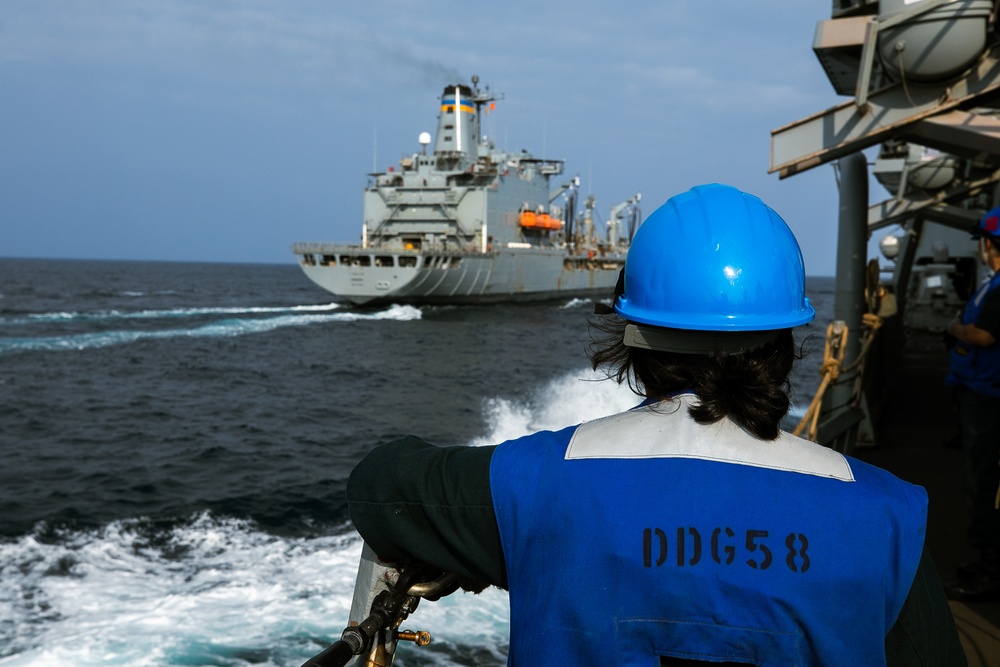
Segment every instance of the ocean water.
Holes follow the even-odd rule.
[[[585,355],[591,300],[567,300],[527,305],[356,309],[334,302],[291,265],[245,265],[0,259],[0,666],[297,666],[338,638],[346,623],[361,545],[349,522],[343,495],[348,472],[371,447],[412,432],[440,445],[495,443],[539,429],[557,428],[630,408],[637,397],[590,371]],[[430,631],[435,640],[426,648],[402,647],[396,665],[505,665],[508,606],[500,590],[460,595],[421,605],[406,626]],[[793,373],[792,425],[817,387],[823,332],[832,312],[833,281],[821,278],[807,281],[818,322],[800,331],[804,356]]]

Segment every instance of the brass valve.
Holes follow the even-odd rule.
[[[399,631],[396,638],[400,641],[412,641],[418,646],[427,646],[431,641],[431,636],[429,632],[423,631]]]

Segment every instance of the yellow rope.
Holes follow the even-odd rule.
[[[863,314],[861,325],[864,330],[862,345],[857,358],[848,367],[844,368],[844,359],[849,329],[843,321],[831,323],[827,328],[823,362],[819,369],[822,379],[819,387],[803,417],[793,432],[797,436],[809,425],[809,429],[805,437],[815,442],[818,435],[818,424],[822,401],[826,390],[843,374],[859,369],[855,382],[854,405],[861,401],[861,382],[863,375],[865,361],[878,329],[882,326],[884,320],[875,313],[880,312],[886,291],[879,283],[879,260],[873,259],[867,264],[864,294],[868,312]],[[887,308],[886,316],[894,314],[894,309],[890,313]],[[1000,494],[998,494],[998,504],[1000,504]]]
[[[862,326],[867,327],[867,333],[862,344],[862,348],[856,360],[842,372],[848,372],[853,370],[863,364],[869,349],[875,337],[875,334],[882,325],[884,321],[879,316],[871,313],[865,313],[862,317]]]
[[[812,441],[816,441],[820,408],[823,396],[828,386],[838,378],[842,370],[848,332],[848,328],[842,322],[837,326],[832,322],[827,328],[824,352],[824,358],[819,371],[822,376],[822,381],[807,410],[793,432],[794,435],[800,435],[807,424],[811,424],[806,437]]]
[[[865,313],[862,317],[862,324],[867,330],[858,358],[846,368],[843,365],[849,328],[841,322],[828,324],[824,352],[824,358],[819,370],[822,379],[818,389],[804,415],[794,430],[793,435],[801,435],[808,423],[809,428],[804,437],[812,441],[817,442],[820,408],[825,391],[843,374],[862,366],[878,329],[882,326],[882,319],[875,314]],[[997,501],[1000,503],[1000,494]]]

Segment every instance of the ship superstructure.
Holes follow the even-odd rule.
[[[969,232],[986,211],[1000,205],[1000,3],[995,0],[832,0],[831,18],[818,22],[812,47],[835,92],[849,99],[772,131],[771,170],[783,178],[835,161],[840,195],[834,320],[827,325],[819,389],[797,430],[820,443],[867,460],[927,489],[929,505],[925,546],[945,583],[965,578],[961,564],[977,561],[967,533],[969,471],[953,388],[945,385],[951,357],[947,326],[990,275]],[[1000,611],[995,590],[965,596],[958,587],[950,604],[969,666],[1000,665]],[[890,193],[888,198],[868,197],[871,176]],[[876,238],[885,262],[867,255],[869,238]]]
[[[563,173],[563,161],[536,157],[527,151],[506,152],[481,134],[481,117],[499,99],[487,88],[478,88],[478,77],[472,77],[472,86],[461,84],[448,85],[441,94],[437,133],[429,155],[430,134],[420,134],[421,152],[403,158],[386,172],[372,173],[365,191],[361,246],[302,242],[292,246],[306,275],[324,289],[355,304],[398,303],[474,303],[576,296],[609,295],[623,266],[628,244],[641,220],[638,194],[613,207],[609,222],[596,221],[594,197],[588,197],[578,211],[580,178],[575,177],[553,190],[550,179]]]
[[[771,170],[783,178],[837,160],[841,196],[835,322],[846,333],[842,366],[847,370],[830,384],[818,422],[817,440],[843,450],[874,441],[881,404],[893,388],[900,351],[909,342],[926,339],[940,348],[940,361],[948,359],[939,337],[986,275],[969,232],[987,209],[1000,204],[1000,39],[997,27],[997,4],[991,0],[832,0],[832,17],[818,24],[813,48],[835,91],[852,99],[772,131]],[[875,148],[871,173],[891,196],[877,204],[868,203],[868,158],[860,151]],[[891,263],[881,266],[877,258],[865,259],[867,238],[879,233],[881,252]]]

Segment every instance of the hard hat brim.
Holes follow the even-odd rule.
[[[628,302],[627,298],[622,297],[615,301],[614,309],[617,314],[628,321],[651,326],[674,329],[700,331],[763,331],[792,328],[809,323],[815,318],[815,310],[806,296],[802,309],[782,315],[768,313],[759,315],[751,314],[731,314],[727,315],[700,313],[668,313],[644,309]]]

